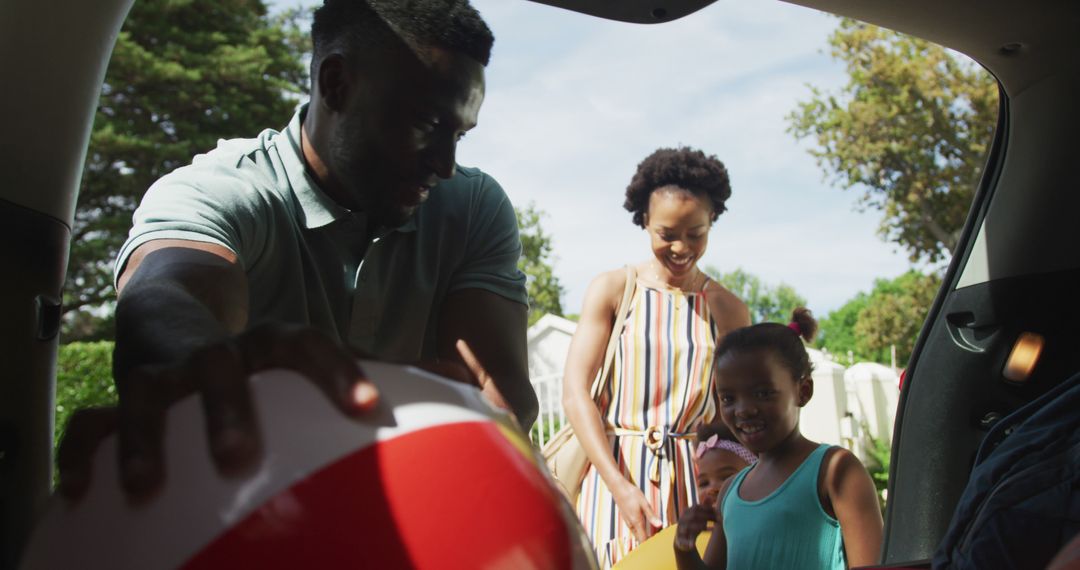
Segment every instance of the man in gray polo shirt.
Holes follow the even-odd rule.
[[[328,0],[315,16],[313,28],[312,96],[282,132],[267,130],[252,139],[227,141],[152,185],[136,213],[132,231],[116,263],[118,292],[115,376],[120,396],[119,413],[75,416],[60,454],[61,488],[69,496],[79,496],[87,483],[89,451],[106,423],[117,423],[123,486],[134,496],[147,495],[159,485],[162,472],[161,443],[164,407],[193,391],[202,394],[215,464],[226,474],[246,468],[261,451],[246,380],[251,372],[274,367],[294,368],[313,380],[345,413],[362,413],[376,405],[378,395],[356,364],[353,351],[388,361],[459,363],[492,401],[512,410],[527,429],[536,416],[537,401],[527,378],[525,277],[516,267],[521,248],[513,208],[497,182],[477,169],[457,167],[454,154],[460,138],[476,124],[484,92],[484,70],[494,38],[467,0],[451,1]]]

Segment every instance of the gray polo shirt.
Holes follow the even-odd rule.
[[[283,132],[265,130],[255,139],[222,140],[214,150],[194,158],[193,163],[162,178],[150,187],[134,216],[134,225],[115,263],[117,277],[136,246],[155,239],[182,239],[219,244],[235,252],[248,277],[251,324],[268,321],[310,324],[355,347],[389,361],[413,361],[434,356],[439,308],[448,292],[477,287],[526,305],[525,275],[516,267],[521,249],[514,209],[503,190],[492,178],[477,169],[458,167],[456,176],[440,183],[405,225],[394,229],[379,228],[370,241],[367,215],[340,207],[320,190],[305,169],[299,149],[304,104]]]

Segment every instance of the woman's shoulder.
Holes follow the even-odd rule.
[[[710,279],[707,283],[705,289],[706,297],[717,320],[725,325],[726,331],[750,325],[750,314],[747,304],[725,287],[714,279]]]
[[[627,277],[626,265],[617,268],[602,272],[594,277],[589,285],[590,289],[597,288],[607,291],[617,289],[620,293],[625,285]]]
[[[621,267],[602,272],[593,278],[589,284],[585,296],[586,311],[593,304],[604,306],[611,305],[610,310],[614,311],[617,306],[625,288],[627,277],[626,265]]]

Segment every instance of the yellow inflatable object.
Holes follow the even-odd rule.
[[[613,570],[676,570],[676,564],[673,545],[677,530],[677,525],[673,525],[662,530],[642,543],[625,557],[613,566]],[[703,555],[710,539],[712,530],[708,530],[700,534],[696,540],[696,544],[699,554]]]

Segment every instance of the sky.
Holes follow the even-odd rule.
[[[720,0],[687,18],[659,25],[635,25],[604,20],[522,0],[472,0],[496,36],[479,124],[458,146],[458,163],[481,168],[499,181],[516,207],[532,204],[547,214],[541,222],[554,244],[553,270],[565,288],[564,312],[578,313],[589,281],[600,272],[649,258],[649,239],[622,207],[624,192],[639,162],[656,148],[689,145],[721,158],[729,170],[733,190],[727,209],[711,230],[708,250],[699,264],[727,272],[741,267],[771,285],[786,283],[800,293],[820,317],[839,307],[860,291],[869,291],[876,278],[893,278],[911,267],[905,252],[877,237],[878,211],[858,211],[859,189],[845,190],[830,181],[808,152],[811,141],[797,141],[787,130],[786,116],[811,94],[809,85],[835,91],[847,80],[842,66],[827,56],[827,38],[839,20],[823,13],[773,0]],[[271,0],[272,10],[319,3],[308,0]]]

